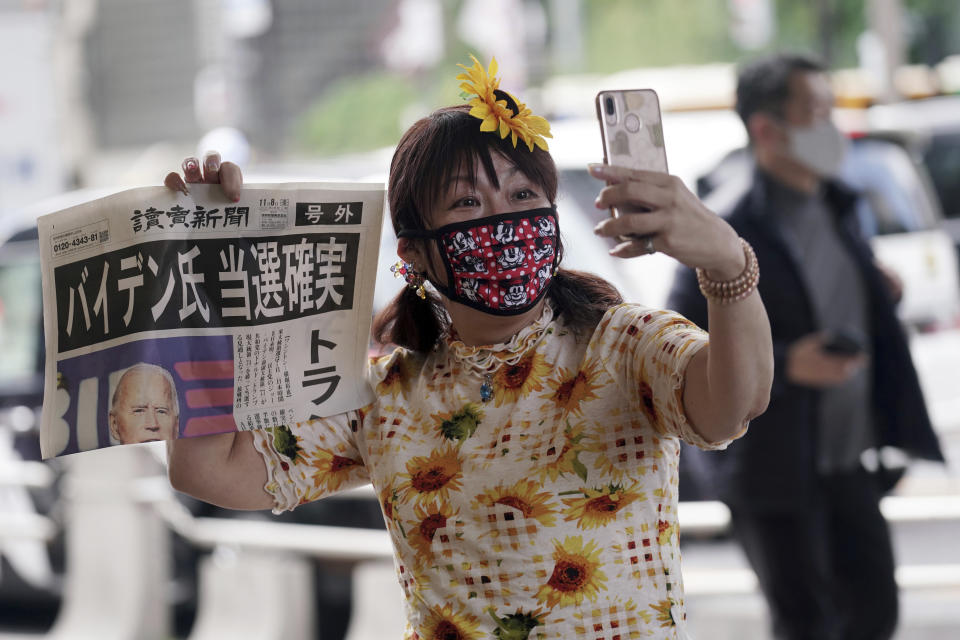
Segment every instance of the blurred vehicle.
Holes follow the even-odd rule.
[[[38,514],[48,515],[55,511],[58,490],[55,482],[49,486],[26,486],[19,483],[17,470],[23,460],[39,460],[38,413],[42,399],[43,341],[39,259],[35,228],[28,227],[12,234],[6,242],[0,241],[0,353],[4,354],[0,360],[0,466],[11,475],[0,480],[0,519],[30,518]],[[29,537],[5,539],[0,536],[0,618],[28,627],[40,623],[55,613],[59,605],[60,576],[62,572],[62,537],[49,542]]]
[[[943,226],[953,239],[955,244],[960,248],[960,95],[947,95],[886,105],[876,105],[867,110],[866,119],[871,130],[882,132],[886,131],[900,133],[909,132],[914,141],[914,148],[927,170],[942,207],[945,220]]]
[[[904,297],[898,309],[902,321],[916,333],[956,325],[960,311],[960,287],[957,280],[957,253],[944,229],[939,204],[921,162],[909,153],[903,139],[858,134],[852,142],[841,176],[864,195],[856,213],[878,259],[896,271],[904,281]],[[746,147],[746,134],[737,114],[728,110],[664,113],[664,137],[670,171],[716,210],[741,196],[749,187],[754,165]],[[586,171],[586,163],[602,161],[598,125],[592,117],[556,123],[551,148],[561,173],[561,194],[558,204],[568,204],[561,218],[561,228],[577,225],[573,218],[594,219],[607,214],[592,207],[599,185]],[[620,288],[628,300],[658,307],[665,304],[677,265],[673,259],[660,254],[629,260],[617,260],[597,252],[590,270],[613,261],[604,275]],[[692,479],[687,462],[690,456],[680,456],[680,500],[699,500],[707,497]],[[930,378],[922,368],[925,361],[918,361],[921,378]]]
[[[861,226],[879,260],[897,272],[904,282],[904,297],[899,307],[900,318],[911,328],[922,331],[954,326],[960,321],[960,287],[957,256],[946,230],[938,199],[922,161],[910,153],[916,139],[908,136],[858,132],[852,132],[851,148],[840,176],[863,194],[858,211]],[[747,137],[738,116],[731,110],[664,112],[664,137],[670,171],[715,209],[740,196],[749,185],[752,174],[752,161],[745,147]],[[570,210],[560,219],[568,228],[578,224],[574,218],[598,220],[606,214],[592,207],[599,185],[586,171],[586,163],[602,160],[598,125],[592,117],[558,121],[550,147],[561,173],[561,195],[557,204]],[[597,252],[590,266],[616,284],[629,300],[657,306],[664,304],[672,282],[676,262],[661,254],[628,261],[614,260]]]
[[[42,323],[39,258],[35,229],[27,229],[16,234],[5,243],[0,244],[0,353],[4,354],[0,362],[0,407],[23,405],[32,407],[38,406],[42,395],[42,377],[43,355],[42,332],[37,329]]]
[[[878,260],[895,271],[904,282],[903,298],[898,306],[899,317],[909,329],[924,332],[960,326],[960,282],[957,250],[945,229],[939,202],[923,165],[908,152],[909,139],[901,136],[859,133],[852,141],[839,177],[862,194],[857,210],[861,231],[869,241]],[[721,208],[731,199],[737,198],[748,187],[754,164],[747,149],[738,149],[729,153],[717,167],[697,181],[697,193],[710,205]]]

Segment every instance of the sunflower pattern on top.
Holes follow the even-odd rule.
[[[393,544],[410,627],[406,639],[459,638],[541,639],[554,638],[684,638],[685,617],[677,525],[677,470],[680,438],[702,447],[711,447],[691,429],[682,410],[683,374],[690,359],[706,342],[706,334],[674,313],[625,304],[608,311],[590,339],[572,333],[547,305],[541,318],[504,345],[468,348],[453,335],[426,355],[400,350],[372,362],[368,377],[377,394],[376,402],[360,411],[253,435],[269,471],[267,489],[275,498],[277,511],[369,481],[374,485]],[[495,401],[481,404],[478,393],[486,374],[494,380]]]

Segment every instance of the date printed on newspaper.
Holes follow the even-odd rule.
[[[240,202],[227,201],[218,185],[193,184],[189,195],[158,187],[133,189],[39,218],[46,356],[41,444],[44,459],[109,446],[281,426],[340,413],[366,405],[373,398],[364,378],[367,356],[385,192],[381,184],[300,183],[245,186]]]

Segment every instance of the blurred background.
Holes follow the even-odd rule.
[[[400,606],[379,508],[372,492],[360,491],[282,516],[225,512],[171,493],[164,476],[162,447],[130,446],[40,463],[37,430],[43,356],[35,217],[126,188],[157,184],[186,157],[214,149],[243,167],[247,182],[386,179],[393,144],[412,122],[436,107],[462,101],[455,77],[472,52],[485,64],[496,55],[503,85],[554,126],[550,147],[562,174],[559,205],[572,266],[585,266],[615,282],[628,299],[661,306],[675,266],[661,255],[613,262],[593,234],[595,185],[585,165],[603,158],[592,98],[599,89],[651,87],[660,95],[669,168],[702,197],[722,199],[730,186],[749,176],[741,161],[747,134],[732,110],[736,63],[767,51],[797,48],[818,54],[831,68],[837,100],[835,119],[852,143],[844,176],[866,194],[862,221],[876,252],[906,283],[900,310],[947,465],[913,464],[884,505],[895,539],[904,606],[899,638],[960,638],[960,268],[960,3],[952,0],[55,0],[0,0],[0,637],[43,634],[67,638],[388,638]],[[728,514],[681,479],[681,516],[689,613],[694,637],[765,638],[765,611],[746,563],[727,532]],[[394,259],[392,230],[384,229],[376,305],[382,305],[398,287],[386,269]]]

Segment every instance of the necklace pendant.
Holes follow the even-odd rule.
[[[483,382],[480,389],[480,397],[483,402],[487,402],[491,400],[493,396],[493,388],[491,376],[489,374],[485,374]]]

